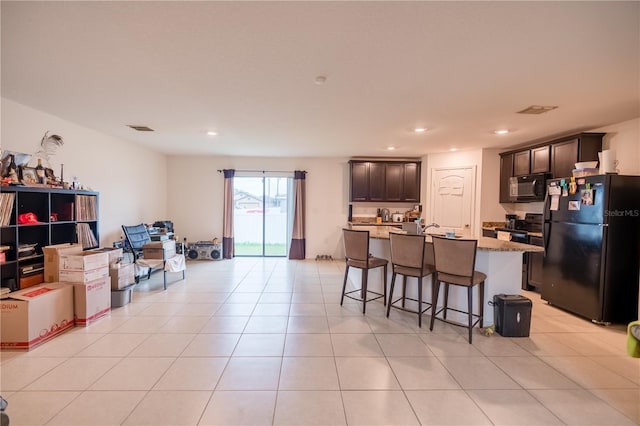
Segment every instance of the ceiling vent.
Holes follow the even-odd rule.
[[[154,130],[146,126],[134,125],[129,125],[127,126],[137,131],[144,132],[153,132]]]
[[[517,113],[522,114],[535,114],[533,115],[541,114],[545,113],[554,109],[559,108],[556,106],[548,106],[532,105],[522,110],[517,112]]]

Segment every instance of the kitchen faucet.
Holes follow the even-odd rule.
[[[426,233],[427,229],[431,227],[438,228],[440,227],[440,225],[436,223],[432,223],[428,225],[427,225],[423,228],[422,229],[421,233]]]

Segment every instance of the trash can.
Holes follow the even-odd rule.
[[[493,296],[494,314],[494,323],[496,332],[504,337],[528,337],[530,332],[531,315],[532,303],[530,299],[520,295],[513,295],[499,294]]]

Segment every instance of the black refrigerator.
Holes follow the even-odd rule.
[[[625,323],[638,319],[638,303],[640,256],[640,176],[626,176],[614,174],[581,177],[572,182],[570,178],[548,180],[545,202],[543,234],[545,249],[542,277],[541,298],[550,304],[598,323]]]

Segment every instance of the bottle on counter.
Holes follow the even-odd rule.
[[[377,224],[381,224],[382,222],[381,208],[380,210],[378,207],[377,211],[376,222]]]
[[[38,159],[38,163],[36,167],[36,172],[38,183],[42,184],[46,183],[46,179],[44,167],[43,168],[41,159]]]

